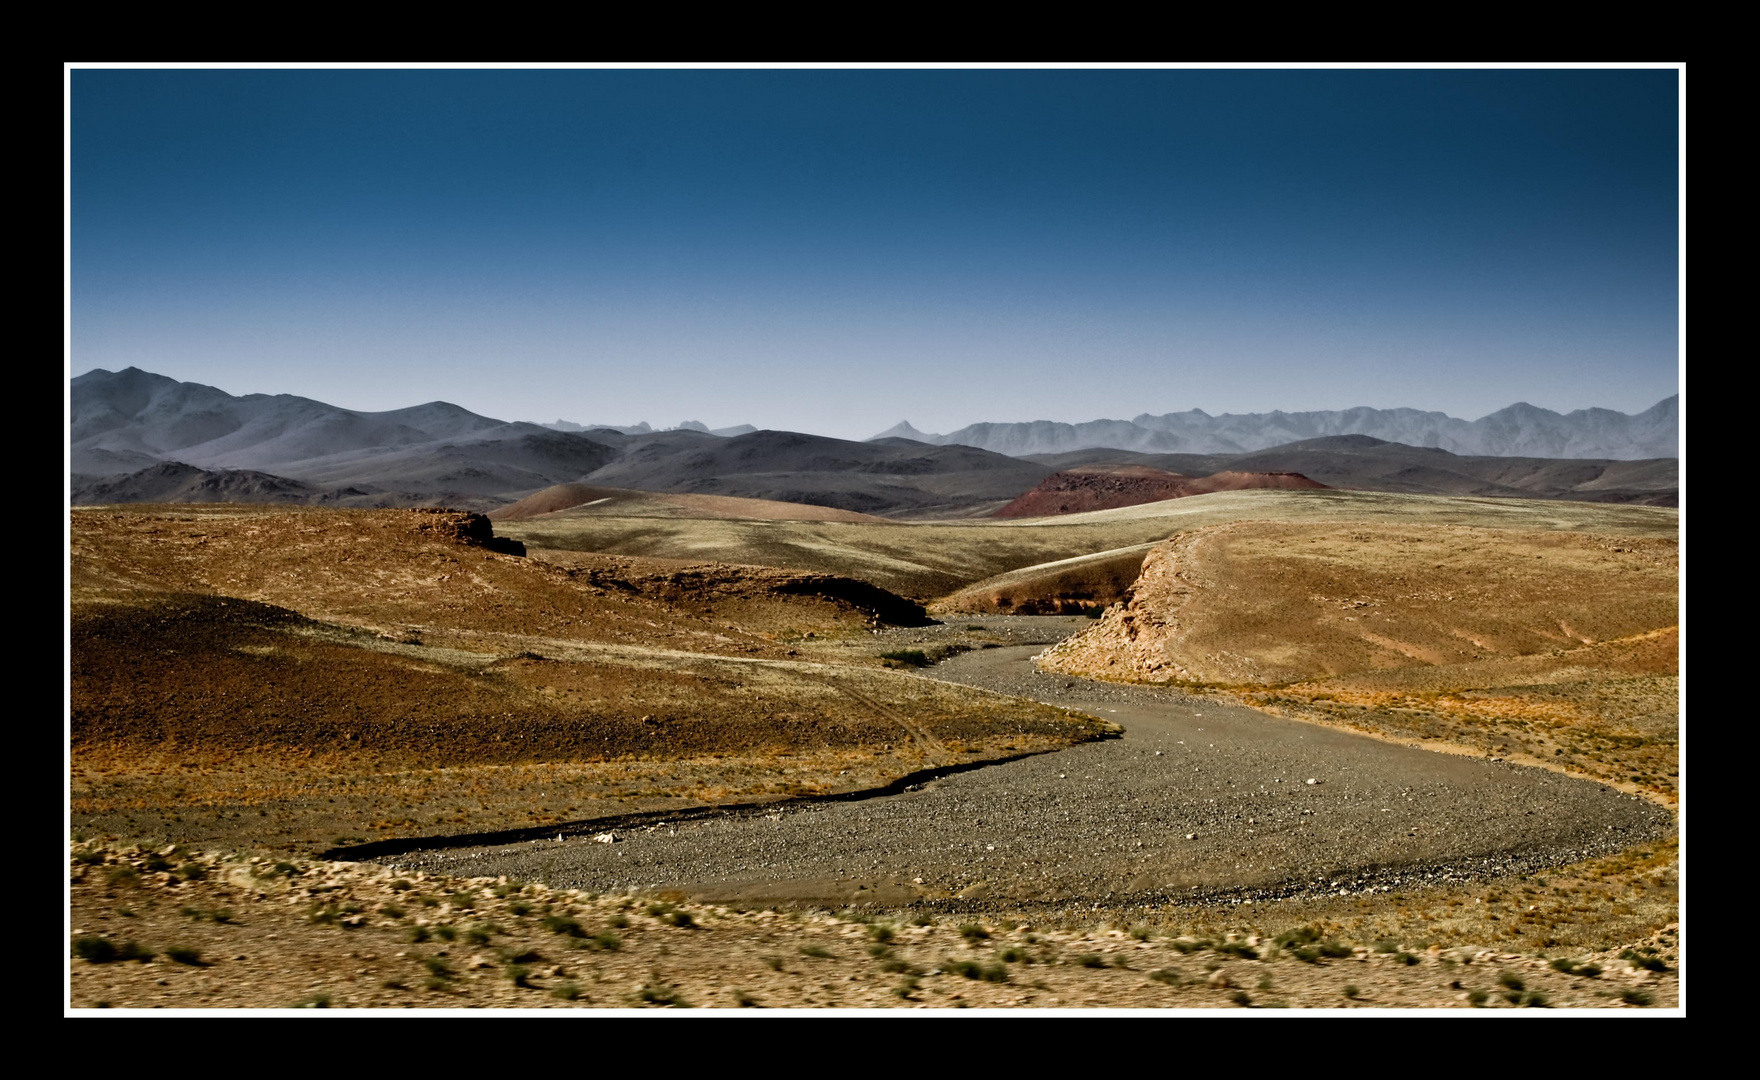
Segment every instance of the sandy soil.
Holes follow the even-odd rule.
[[[1621,947],[1557,950],[1549,957],[1522,950],[1434,944],[1415,938],[1362,939],[1324,906],[1289,912],[1274,934],[1235,912],[1195,911],[1075,918],[747,908],[588,894],[516,882],[410,874],[363,864],[273,860],[81,845],[71,858],[68,1002],[73,1009],[371,1008],[933,1008],[1668,1008],[1680,1002],[1678,928],[1670,925]]]

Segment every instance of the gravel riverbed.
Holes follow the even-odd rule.
[[[1040,641],[962,653],[927,670],[926,674],[1102,716],[1124,728],[1122,737],[934,779],[901,793],[845,802],[803,802],[769,809],[611,829],[611,842],[581,834],[498,846],[402,854],[385,863],[470,876],[509,876],[605,893],[661,894],[727,902],[875,903],[980,908],[996,905],[1127,906],[1223,900],[1271,903],[1288,897],[1369,892],[1563,865],[1664,835],[1673,826],[1667,810],[1622,792],[1539,769],[1400,746],[1160,689],[1097,683],[1038,673],[1031,661],[1058,628],[1029,626],[1016,637]]]

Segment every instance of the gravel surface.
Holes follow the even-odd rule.
[[[1631,795],[1546,771],[1400,746],[1159,689],[1113,685],[1038,673],[1030,665],[1042,644],[964,652],[928,670],[935,676],[1104,716],[1124,727],[1124,737],[944,777],[901,793],[847,802],[812,802],[708,818],[611,828],[616,842],[595,841],[588,833],[497,847],[416,853],[385,860],[396,865],[473,876],[505,875],[605,893],[666,894],[730,902],[926,904],[956,909],[1037,904],[1117,906],[1361,893],[1562,865],[1665,835],[1673,825],[1668,811]]]

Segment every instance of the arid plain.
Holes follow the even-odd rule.
[[[899,521],[799,503],[603,488],[550,493],[481,517],[420,509],[128,505],[72,510],[71,1002],[76,1006],[999,1006],[1646,1007],[1679,1001],[1679,515],[1664,507],[1323,490],[1226,491],[1058,517]]]

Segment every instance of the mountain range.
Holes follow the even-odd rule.
[[[872,438],[905,438],[932,445],[968,445],[1012,456],[1060,453],[1095,448],[1155,453],[1238,454],[1321,437],[1359,435],[1411,446],[1443,449],[1460,455],[1633,460],[1678,456],[1679,437],[1678,393],[1635,415],[1595,407],[1563,414],[1520,402],[1470,422],[1441,412],[1361,407],[1343,410],[1210,415],[1198,409],[1160,415],[1142,414],[1131,420],[1098,420],[1075,424],[1050,421],[972,424],[948,434],[923,433],[904,421]]]
[[[81,505],[144,502],[298,502],[345,506],[447,505],[486,512],[558,484],[786,501],[892,517],[954,517],[993,513],[1058,471],[1097,465],[1139,466],[1201,478],[1224,472],[1296,472],[1328,486],[1386,491],[1673,504],[1678,492],[1678,462],[1670,455],[1646,459],[1465,455],[1358,434],[1320,436],[1253,451],[1172,452],[1106,447],[1014,456],[947,437],[888,435],[860,442],[785,431],[702,430],[698,424],[668,430],[595,428],[577,432],[483,416],[444,401],[379,412],[350,410],[293,395],[234,394],[131,368],[118,372],[94,369],[71,380],[69,430],[71,500]],[[1675,398],[1650,411],[1664,410],[1673,425]],[[1287,418],[1343,414],[1269,414]]]

